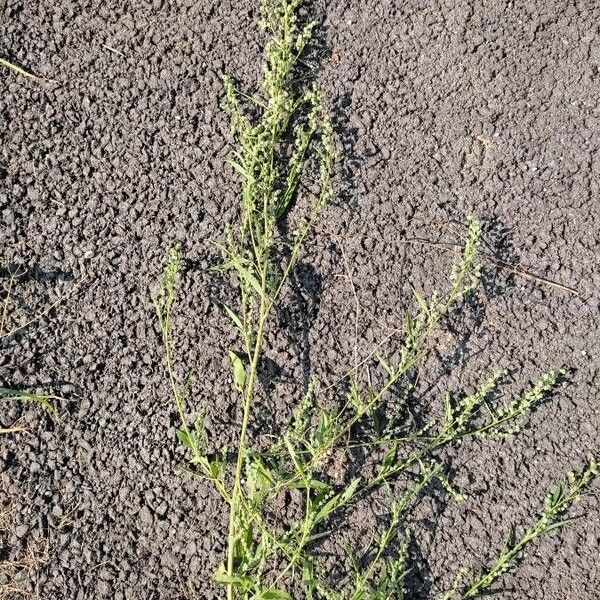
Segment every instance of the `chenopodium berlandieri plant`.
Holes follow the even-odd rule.
[[[383,600],[404,598],[410,569],[410,511],[436,480],[458,501],[462,495],[448,479],[439,451],[467,437],[504,437],[514,435],[525,418],[555,386],[564,372],[552,370],[521,396],[493,408],[491,400],[507,372],[494,372],[475,392],[455,398],[450,392],[443,399],[443,417],[414,430],[405,416],[410,380],[413,370],[425,360],[429,339],[447,313],[478,285],[480,269],[477,257],[482,232],[478,221],[470,218],[463,252],[452,266],[446,294],[415,295],[415,310],[405,316],[403,336],[392,359],[371,353],[373,367],[378,369],[380,384],[364,383],[356,367],[336,387],[346,399],[341,403],[324,402],[325,392],[316,376],[305,389],[298,389],[299,400],[291,421],[266,448],[251,436],[251,425],[264,407],[258,377],[266,350],[265,338],[269,320],[280,303],[290,277],[321,213],[333,201],[332,177],[335,155],[333,130],[320,90],[299,77],[299,66],[316,24],[299,24],[300,0],[262,0],[260,25],[268,35],[262,88],[255,96],[241,92],[230,77],[223,78],[227,105],[238,144],[229,162],[241,179],[241,224],[227,231],[220,270],[232,272],[239,305],[222,307],[240,337],[243,352],[229,350],[233,383],[239,398],[241,421],[233,460],[225,447],[215,452],[200,416],[191,422],[188,416],[189,385],[176,374],[173,318],[177,284],[183,261],[181,247],[171,247],[156,306],[164,344],[170,386],[181,418],[180,440],[190,453],[190,473],[210,481],[229,509],[227,552],[214,580],[225,588],[227,600],[288,600],[298,598],[333,600]],[[474,598],[488,592],[532,540],[566,523],[562,516],[598,472],[592,459],[581,473],[573,473],[548,496],[538,520],[520,536],[514,534],[497,558],[478,572],[460,570],[452,587],[438,596],[444,600]],[[318,552],[323,540],[334,534],[332,528],[362,499],[376,492],[389,494],[387,522],[362,546],[342,552],[342,576],[334,580],[331,567]],[[356,448],[369,452],[373,463],[365,472],[340,482],[327,470],[328,459],[335,453],[352,453]],[[281,517],[272,507],[294,494],[301,506],[291,518]],[[395,416],[381,423],[389,397],[396,396]],[[292,222],[291,232],[279,225]]]

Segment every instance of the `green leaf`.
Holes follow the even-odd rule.
[[[423,296],[415,289],[413,289],[413,293],[418,304],[421,310],[425,315],[429,314],[429,306],[427,302]]]
[[[333,511],[349,502],[355,494],[362,478],[355,478],[344,490],[343,492],[334,496],[323,505],[314,517],[314,523],[317,524],[327,518]]]
[[[249,464],[247,468],[247,483],[248,497],[253,500],[255,500],[259,497],[263,496],[267,493],[274,483],[274,479],[272,474],[269,470],[263,463],[259,457],[256,456],[249,459]]]
[[[241,165],[235,161],[229,158],[225,161],[227,162],[233,167],[235,171],[242,175],[245,179],[249,179],[247,172],[242,165]]]
[[[361,397],[356,378],[354,375],[350,375],[349,382],[348,399],[352,404],[357,413],[361,414],[364,409],[364,403]]]
[[[217,583],[223,585],[230,585],[247,590],[251,589],[254,584],[254,580],[248,577],[237,575],[229,576],[226,571],[224,565],[221,563],[218,570],[213,579]]]
[[[291,595],[286,592],[282,590],[276,590],[270,589],[272,590],[266,590],[261,592],[259,598],[261,600],[292,600]]]
[[[391,379],[395,376],[395,370],[381,355],[377,354],[375,356],[379,363],[388,374]]]
[[[564,495],[564,489],[562,485],[558,485],[552,492],[550,497],[551,505],[554,506],[558,505],[562,500]]]
[[[221,463],[217,460],[213,460],[213,461],[209,463],[210,473],[211,474],[213,478],[218,479],[221,475],[222,472],[221,467]]]
[[[393,443],[388,449],[385,454],[382,461],[382,472],[390,468],[396,462],[396,458],[398,445],[397,443]]]
[[[177,431],[177,435],[181,443],[186,447],[193,450],[196,445],[196,440],[194,435],[182,428]]]
[[[266,296],[264,291],[260,283],[256,277],[245,267],[236,260],[232,261],[232,265],[242,278],[242,279],[246,280],[249,284],[261,298],[261,299],[266,300]]]
[[[290,489],[314,489],[320,491],[327,491],[331,489],[330,485],[324,482],[314,479],[309,480],[311,481],[299,481],[296,483],[290,485]]]
[[[50,400],[59,398],[49,395],[37,394],[16,390],[10,388],[0,387],[0,398],[12,398],[16,400],[32,402],[38,404],[50,413],[55,419],[59,420],[58,412]]]
[[[301,463],[294,449],[292,444],[286,435],[283,439],[291,459],[295,467],[298,474],[301,478],[307,488],[309,485],[309,481],[304,471],[303,465]]]
[[[333,423],[332,415],[326,410],[322,410],[320,415],[319,422],[315,430],[313,438],[315,443],[319,445],[327,442],[332,431]]]
[[[242,361],[233,351],[229,351],[229,356],[233,366],[234,383],[237,390],[241,393],[243,392],[246,380],[246,371]]]
[[[555,522],[551,524],[544,528],[541,534],[546,534],[556,529],[562,528],[570,524],[579,520],[579,517],[573,517],[569,518]]]
[[[231,320],[236,326],[240,331],[243,335],[245,333],[244,328],[242,322],[238,316],[225,304],[223,303],[223,307],[225,311]]]

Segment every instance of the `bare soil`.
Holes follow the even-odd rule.
[[[214,446],[232,441],[238,412],[232,392],[226,351],[236,342],[216,303],[228,285],[207,273],[226,223],[237,216],[237,178],[224,160],[233,147],[227,117],[220,109],[223,70],[252,85],[260,75],[261,43],[253,2],[238,0],[7,0],[2,10],[0,55],[57,82],[27,80],[7,71],[0,72],[0,240],[5,284],[10,269],[22,268],[14,290],[18,322],[61,300],[48,314],[0,346],[0,384],[60,394],[63,422],[56,424],[35,407],[0,403],[0,423],[25,425],[29,433],[0,438],[1,559],[21,562],[17,584],[32,597],[45,600],[218,598],[210,579],[224,551],[226,514],[212,490],[176,469],[183,458],[176,440],[177,419],[168,393],[152,301],[168,244],[181,240],[189,261],[178,318],[181,361],[194,372],[194,400],[206,409]],[[333,0],[310,7],[321,23],[321,35],[308,59],[330,103],[341,152],[337,204],[329,209],[295,277],[295,287],[280,315],[281,334],[271,350],[262,380],[277,401],[264,428],[286,420],[308,365],[330,379],[344,372],[401,323],[415,289],[442,288],[468,213],[480,217],[486,229],[485,282],[475,298],[443,328],[418,379],[422,406],[438,402],[444,389],[468,390],[496,367],[510,367],[513,378],[505,392],[518,392],[545,371],[564,364],[573,370],[569,383],[538,411],[515,440],[465,442],[445,457],[468,499],[458,505],[436,492],[420,505],[414,521],[410,599],[427,598],[450,584],[460,565],[476,567],[500,549],[512,526],[532,519],[548,487],[599,449],[600,253],[600,5],[595,1]],[[576,510],[586,517],[562,533],[540,540],[504,580],[498,599],[589,600],[600,598],[598,484]],[[376,507],[362,506],[352,520],[365,535]],[[0,591],[9,579],[0,567]],[[393,336],[382,350],[393,351]]]

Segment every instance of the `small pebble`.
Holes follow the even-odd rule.
[[[152,516],[148,508],[144,506],[140,511],[138,517],[139,515],[140,522],[145,526],[151,526],[153,521],[153,520]]]
[[[22,524],[22,525],[17,526],[15,530],[15,535],[20,539],[25,537],[28,532],[28,528],[27,525]]]

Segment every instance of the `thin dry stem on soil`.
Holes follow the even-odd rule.
[[[23,77],[33,80],[42,82],[53,83],[57,83],[57,81],[52,79],[47,78],[36,75],[29,71],[5,59],[0,58],[0,66],[13,72]]]
[[[18,558],[0,560],[0,600],[7,600],[30,596],[26,583],[35,577],[36,570],[50,561],[48,542],[28,540]],[[0,553],[4,553],[10,535],[14,533],[15,526],[14,515],[10,509],[0,507]]]

